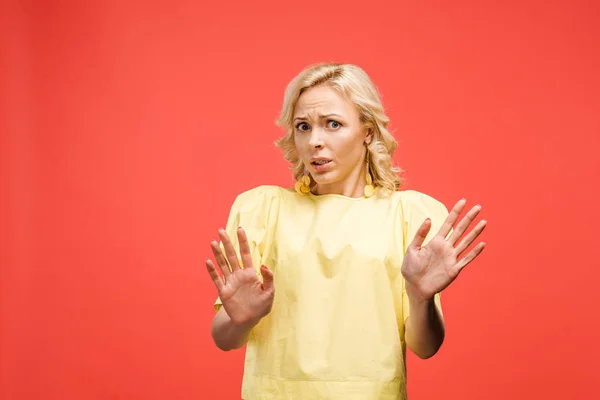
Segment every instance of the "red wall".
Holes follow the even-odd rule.
[[[600,355],[598,343],[600,263],[598,253],[598,189],[600,137],[600,37],[599,4],[591,1],[351,2],[347,1],[257,2],[134,1],[21,1],[3,1],[0,20],[0,273],[0,396],[3,400],[138,399],[239,399],[244,351],[221,353],[212,344],[209,331],[215,291],[203,267],[217,228],[223,226],[234,195],[259,184],[292,185],[283,157],[271,143],[282,133],[274,126],[286,83],[307,64],[328,60],[357,63],[367,70],[381,90],[401,146],[395,159],[406,171],[408,188],[424,191],[450,206],[461,197],[483,205],[483,216],[490,222],[483,239],[489,244],[479,260],[467,268],[444,296],[448,335],[440,354],[425,362],[409,356],[409,393],[412,399],[593,399]]]

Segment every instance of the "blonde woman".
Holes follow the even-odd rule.
[[[345,64],[320,64],[306,68],[288,84],[278,124],[287,132],[277,143],[290,163],[297,183],[290,189],[273,186],[260,186],[240,194],[234,202],[226,228],[219,230],[220,241],[211,242],[216,264],[207,259],[206,266],[218,292],[211,335],[219,349],[230,350],[247,345],[242,392],[243,399],[288,399],[393,400],[406,398],[406,347],[421,358],[432,357],[444,341],[444,324],[439,293],[450,285],[462,269],[480,254],[485,245],[482,241],[466,251],[484,229],[486,221],[473,224],[482,207],[476,205],[458,222],[467,202],[461,198],[449,213],[443,204],[424,193],[401,189],[401,180],[391,162],[397,143],[386,128],[388,122],[377,91],[367,74],[357,66]]]

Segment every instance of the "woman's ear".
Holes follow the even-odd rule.
[[[373,138],[373,131],[371,128],[367,128],[366,131],[365,143],[368,145],[372,142]]]

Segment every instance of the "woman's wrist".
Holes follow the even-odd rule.
[[[434,300],[434,296],[425,296],[410,282],[406,281],[405,288],[410,304],[419,305],[425,305],[430,303]]]

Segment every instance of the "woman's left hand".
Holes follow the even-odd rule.
[[[431,222],[428,218],[418,230],[412,242],[407,249],[401,270],[406,282],[406,290],[411,298],[424,301],[432,299],[434,295],[442,291],[454,281],[462,269],[476,258],[486,246],[484,242],[479,243],[463,257],[460,256],[466,249],[481,233],[487,224],[485,220],[480,221],[462,240],[458,241],[482,209],[479,205],[474,206],[460,222],[450,236],[446,239],[460,215],[466,204],[466,200],[462,199],[454,206],[437,234],[430,240],[426,246],[421,247],[431,227]]]

